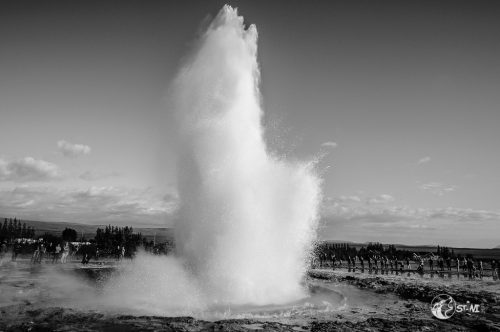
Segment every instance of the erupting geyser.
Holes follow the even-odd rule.
[[[253,25],[246,29],[236,10],[226,5],[204,33],[194,54],[181,69],[170,90],[170,98],[178,125],[179,176],[178,181],[180,200],[178,219],[175,226],[176,257],[163,258],[141,254],[105,289],[106,300],[114,306],[126,305],[142,312],[172,315],[199,315],[231,305],[244,305],[282,304],[308,296],[302,282],[306,270],[318,220],[318,206],[321,194],[319,178],[313,174],[313,163],[288,162],[268,153],[264,139],[261,117],[257,55],[257,31]]]
[[[321,196],[319,180],[312,172],[312,163],[287,162],[268,153],[264,139],[261,121],[262,113],[259,90],[259,70],[257,60],[257,31],[254,25],[245,30],[243,18],[238,16],[236,10],[226,5],[212,22],[202,37],[195,53],[180,71],[174,82],[171,92],[179,128],[179,148],[180,159],[178,184],[181,203],[178,221],[175,226],[177,254],[182,258],[198,280],[208,300],[218,303],[249,303],[258,304],[283,303],[305,296],[301,283],[306,267],[318,220],[318,204]]]

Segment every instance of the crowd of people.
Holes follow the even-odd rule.
[[[313,267],[338,269],[339,268],[346,268],[350,271],[355,271],[358,269],[362,272],[366,271],[370,272],[393,273],[414,272],[422,274],[426,272],[441,275],[445,273],[451,274],[456,271],[458,277],[462,274],[470,279],[481,279],[486,275],[490,276],[495,280],[499,280],[499,272],[500,264],[494,259],[488,260],[487,262],[480,259],[475,260],[471,257],[459,257],[453,258],[450,256],[444,257],[435,255],[432,253],[421,255],[414,253],[403,258],[399,258],[395,255],[387,255],[367,250],[363,254],[345,255],[338,255],[334,252],[325,250],[320,250],[317,254],[313,262]],[[486,274],[486,265],[490,266]]]
[[[4,260],[9,253],[10,255],[10,260],[14,262],[17,261],[19,255],[23,255],[24,257],[29,256],[32,264],[39,264],[43,262],[60,263],[66,263],[70,254],[75,254],[78,249],[78,244],[73,244],[66,241],[59,243],[48,243],[42,239],[35,240],[31,239],[16,239],[9,245],[5,240],[0,246],[0,259]]]
[[[69,260],[77,260],[76,256],[81,257],[81,264],[88,264],[91,259],[97,260],[101,257],[121,259],[134,256],[138,248],[142,246],[146,250],[150,248],[160,253],[167,249],[153,243],[150,246],[143,234],[134,232],[132,227],[120,227],[108,225],[103,228],[97,228],[95,237],[87,241],[83,237],[83,233],[78,240],[78,232],[70,228],[65,228],[60,235],[46,232],[42,235],[37,235],[33,227],[22,224],[18,219],[6,219],[2,225],[0,223],[0,258],[2,263],[7,259],[15,262],[21,255],[23,259],[30,258],[32,264],[39,264],[43,262],[60,263],[65,263]]]
[[[88,264],[91,258],[97,260],[102,256],[109,258],[113,257],[120,261],[127,255],[125,246],[119,245],[110,253],[109,249],[105,254],[99,250],[95,244],[88,242],[73,242],[63,241],[59,243],[48,242],[42,239],[35,240],[27,239],[17,239],[9,245],[5,240],[0,245],[0,260],[10,259],[13,263],[18,260],[19,255],[30,258],[31,264],[52,263],[60,263],[64,264],[71,260],[78,260],[81,255],[81,264]]]

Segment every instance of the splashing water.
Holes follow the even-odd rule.
[[[219,302],[264,304],[290,301],[305,295],[299,283],[305,271],[310,247],[315,236],[318,203],[320,199],[319,179],[312,173],[312,163],[291,163],[270,155],[267,151],[263,136],[259,89],[259,72],[257,60],[257,30],[253,24],[246,30],[242,18],[237,15],[237,10],[226,5],[213,21],[201,39],[197,52],[183,68],[174,82],[173,93],[180,132],[180,160],[179,189],[181,204],[179,220],[175,226],[178,254],[185,259],[196,275],[202,279],[210,298]]]
[[[258,305],[289,303],[308,295],[301,283],[305,273],[318,219],[318,205],[321,198],[320,179],[312,173],[313,163],[288,162],[270,154],[267,150],[261,124],[262,110],[260,106],[259,73],[257,58],[257,30],[252,24],[247,30],[236,10],[226,5],[215,18],[201,38],[197,50],[180,71],[171,88],[171,100],[178,126],[179,175],[178,180],[180,203],[178,220],[175,225],[176,258],[148,258],[142,255],[131,266],[108,290],[107,295],[121,303],[130,294],[130,303],[140,303],[150,309],[168,314],[176,303],[179,309],[204,311],[208,307],[249,304]]]

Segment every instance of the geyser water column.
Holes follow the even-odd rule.
[[[178,181],[180,200],[179,216],[176,226],[176,251],[198,279],[208,299],[214,303],[257,304],[284,303],[305,296],[301,281],[305,272],[318,218],[318,205],[321,195],[319,178],[313,174],[313,163],[288,162],[267,152],[261,122],[262,114],[259,89],[259,70],[257,60],[257,31],[254,24],[245,29],[243,18],[238,16],[237,10],[226,5],[215,18],[202,36],[194,53],[180,71],[171,90],[179,131],[179,176]]]

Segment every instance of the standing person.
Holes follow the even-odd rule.
[[[37,259],[35,263],[41,264],[43,259],[44,253],[45,255],[46,250],[45,246],[43,242],[40,242],[38,246],[38,249],[39,253],[37,257]]]
[[[460,260],[457,256],[456,261],[456,265],[458,275],[460,271]]]
[[[498,263],[493,259],[491,263],[492,275],[493,280],[497,280],[498,278]]]
[[[61,258],[60,262],[63,264],[65,264],[67,260],[67,258],[69,254],[69,243],[67,242],[66,241],[62,250]]]
[[[89,257],[88,250],[89,252],[88,246],[84,245],[81,250],[82,250],[82,259],[81,263],[84,265],[88,264],[90,258]]]
[[[419,266],[417,267],[417,271],[419,271],[422,275],[424,272],[424,261],[422,257],[418,257],[420,258],[419,261]]]
[[[59,243],[58,243],[55,248],[54,251],[53,255],[53,259],[52,262],[55,263],[56,263],[58,259],[59,261],[59,257],[61,253],[62,248],[61,247]]]
[[[410,259],[408,258],[406,259],[407,269],[410,270],[411,270]]]
[[[40,246],[42,246],[41,242],[39,242],[36,244],[36,248],[33,254],[31,261],[31,263],[35,264],[37,263],[41,263],[42,247]]]
[[[7,246],[5,241],[3,241],[0,247],[0,260],[4,258],[7,252]]]
[[[16,261],[17,259],[17,257],[20,251],[21,246],[19,240],[15,241],[17,242],[14,242],[12,255],[11,259],[12,261]]]
[[[474,265],[472,258],[470,258],[466,260],[466,264],[469,277],[469,280],[471,280],[473,279],[473,275]]]
[[[429,259],[429,266],[431,271],[433,271],[433,260],[432,255]]]
[[[479,275],[480,279],[483,279],[483,264],[482,260],[479,260],[478,265],[479,271]]]

